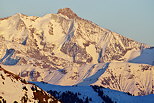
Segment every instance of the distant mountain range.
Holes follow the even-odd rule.
[[[68,88],[72,88],[83,91],[78,94],[84,95],[85,88],[89,88],[88,93],[92,93],[93,96],[96,96],[97,92],[96,88],[103,92],[103,94],[97,94],[100,96],[98,98],[103,102],[107,103],[101,96],[106,96],[110,98],[113,102],[122,103],[129,98],[130,103],[135,100],[137,101],[135,103],[142,102],[148,99],[151,103],[154,101],[150,99],[153,95],[148,94],[154,94],[154,48],[142,43],[133,40],[125,37],[119,34],[98,26],[98,25],[90,21],[84,19],[75,14],[70,8],[59,9],[58,14],[48,14],[42,17],[30,16],[24,15],[19,13],[9,17],[0,19],[0,62],[1,67],[10,72],[26,80],[26,81],[30,81],[54,96],[58,99],[65,103],[69,103],[60,97],[57,96],[60,89],[52,90],[52,88],[65,88],[67,92]],[[98,103],[92,98],[86,94],[82,100],[82,102],[86,102],[86,95],[89,102],[94,103]],[[142,101],[142,99],[137,99],[142,95],[150,95],[144,97]],[[118,94],[123,96],[113,98],[113,91],[117,97]],[[74,91],[70,90],[72,96],[76,95]],[[48,82],[49,89],[44,88]],[[126,92],[127,93],[116,92],[118,91]],[[128,96],[127,94],[135,95],[133,96]],[[76,98],[79,102],[81,98]],[[121,99],[122,97],[126,97],[126,99]],[[102,87],[109,88],[111,89],[105,89]],[[110,92],[108,95],[106,91]],[[41,81],[45,82],[44,85]],[[139,97],[133,97],[138,95]],[[52,92],[49,92],[50,89]],[[59,92],[59,96],[61,95]],[[62,86],[55,86],[60,85]],[[76,102],[69,102],[72,103]]]

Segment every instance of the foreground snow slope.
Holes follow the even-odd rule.
[[[76,95],[80,99],[85,102],[86,100],[90,103],[103,103],[101,102],[110,103],[141,103],[153,103],[154,101],[153,96],[154,98],[154,95],[153,94],[144,96],[133,96],[129,95],[126,93],[121,92],[109,89],[96,86],[63,86],[53,85],[45,83],[39,82],[32,82],[41,88],[49,93],[57,95],[58,98],[59,96],[59,99],[62,99],[62,95],[64,96],[65,93],[69,93],[66,95]],[[73,99],[69,102],[66,103],[73,103],[74,100]]]
[[[39,102],[44,103],[58,103],[58,100],[57,100],[52,96],[48,94],[44,91],[36,86],[32,84],[30,84],[24,80],[22,79],[18,76],[7,71],[0,67],[0,103],[14,103],[15,101],[19,103],[41,103]]]

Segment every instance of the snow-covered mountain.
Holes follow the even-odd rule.
[[[0,67],[0,103],[60,103],[60,101],[59,101],[52,96],[47,93],[38,87],[33,84],[27,82],[23,79],[22,79],[18,76],[12,73],[7,71],[4,69]]]
[[[0,19],[0,58],[1,66],[27,80],[28,81],[42,81],[53,84],[58,85],[68,86],[77,85],[83,86],[92,85],[98,85],[125,92],[128,92],[134,95],[145,95],[154,93],[154,77],[153,73],[154,69],[154,48],[142,43],[137,42],[131,39],[125,37],[117,33],[111,31],[107,29],[102,28],[90,21],[81,18],[70,9],[66,8],[64,9],[60,9],[57,14],[48,14],[42,17],[29,16],[22,14],[16,14],[12,16],[5,18]]]

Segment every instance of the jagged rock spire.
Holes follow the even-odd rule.
[[[73,12],[70,8],[62,8],[64,9],[59,9],[58,12],[58,14],[61,14],[66,16],[71,19],[78,18],[77,14]]]

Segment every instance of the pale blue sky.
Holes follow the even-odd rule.
[[[148,44],[154,46],[154,0],[0,0],[0,18],[10,16],[16,13],[22,13],[27,15],[38,16],[42,16],[49,13],[57,13],[58,8],[62,8],[69,7],[81,17],[90,20],[99,25],[110,30],[140,42]]]

